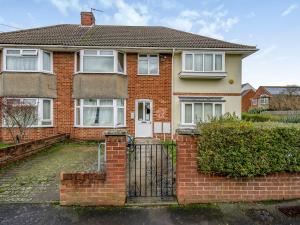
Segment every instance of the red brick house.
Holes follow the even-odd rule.
[[[251,108],[260,108],[269,109],[271,108],[277,110],[294,110],[300,108],[296,106],[299,105],[300,89],[300,87],[296,86],[260,86],[257,90],[254,95],[251,99]]]
[[[242,85],[241,95],[242,97],[242,112],[247,112],[251,107],[251,100],[255,94],[255,90],[256,91],[249,83],[246,83]]]
[[[89,12],[82,12],[80,25],[65,24],[4,33],[0,33],[0,97],[15,104],[33,104],[36,108],[39,121],[27,131],[26,139],[35,139],[58,133],[69,133],[73,139],[100,139],[104,130],[111,128],[127,128],[128,132],[137,137],[170,137],[178,126],[194,126],[196,122],[201,120],[205,121],[209,118],[227,112],[235,112],[240,115],[241,101],[240,91],[241,79],[241,59],[257,51],[256,47],[226,42],[164,27],[148,26],[120,26],[96,25],[93,14]],[[10,141],[10,136],[3,121],[1,121],[0,138],[4,141]]]

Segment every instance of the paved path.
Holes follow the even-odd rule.
[[[91,225],[173,225],[229,225],[267,225],[271,224],[278,225],[296,225],[300,224],[300,217],[288,217],[278,212],[276,204],[252,204],[226,204],[204,205],[183,208],[179,207],[147,208],[91,208],[69,207],[61,207],[56,205],[46,204],[0,204],[0,225]],[[299,204],[299,202],[293,202],[287,204]]]
[[[34,202],[57,201],[59,200],[59,177],[60,171],[82,171],[95,170],[97,165],[97,144],[78,144],[70,143],[68,144],[59,144],[49,149],[39,153],[17,164],[5,169],[0,170],[0,203],[7,202],[5,203],[18,202]]]

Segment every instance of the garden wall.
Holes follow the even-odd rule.
[[[214,175],[210,175],[198,172],[197,159],[197,144],[199,136],[195,130],[177,130],[176,139],[177,148],[176,179],[177,197],[179,204],[205,203],[212,202],[225,202],[248,201],[271,200],[278,200],[300,198],[300,173],[277,173],[266,176],[258,177],[250,179],[248,178],[241,178],[237,179]]]
[[[69,138],[69,135],[65,134],[59,134],[57,135],[52,136],[45,138],[39,139],[32,141],[19,144],[0,149],[0,168],[6,166],[10,163],[18,161],[31,155],[51,146],[55,144],[56,143],[63,141]]]
[[[69,173],[61,172],[60,201],[60,205],[103,205],[116,206],[125,204],[126,194],[126,160],[127,132],[123,130],[114,130],[105,132],[106,152],[106,168],[105,172],[79,172]]]

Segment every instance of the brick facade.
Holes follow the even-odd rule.
[[[177,150],[176,177],[176,190],[178,202],[182,204],[217,202],[255,201],[264,200],[278,200],[300,198],[300,173],[277,173],[251,179],[235,179],[214,175],[209,175],[198,172],[197,167],[197,147],[198,135],[176,135]]]
[[[244,94],[242,96],[242,112],[247,112],[251,107],[251,100],[254,96],[255,95],[255,91],[251,89],[249,90]]]
[[[111,135],[109,134],[105,136],[106,146],[106,172],[76,173],[61,173],[60,200],[61,205],[112,205],[110,206],[124,205],[126,197],[126,151],[127,139],[124,131],[124,134],[116,135],[115,134]]]
[[[102,128],[74,128],[74,100],[72,97],[74,66],[74,53],[58,52],[53,52],[53,63],[54,73],[56,77],[57,85],[57,97],[53,102],[53,114],[54,124],[53,128],[36,128],[28,129],[24,139],[25,141],[37,139],[60,133],[69,133],[72,139],[95,140],[104,139],[103,132],[108,129]],[[128,128],[128,132],[133,135],[135,134],[135,120],[131,118],[131,113],[135,111],[135,99],[149,99],[153,100],[153,121],[166,122],[171,122],[171,92],[172,54],[160,54],[159,65],[159,75],[149,76],[141,76],[137,75],[138,61],[138,53],[129,53],[127,56],[128,92],[129,99],[127,99],[126,116],[126,123]],[[2,141],[11,142],[11,137],[7,129],[1,128],[1,137]],[[162,135],[154,135],[154,137],[162,137]]]

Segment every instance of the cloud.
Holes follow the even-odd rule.
[[[188,32],[194,32],[203,35],[220,39],[224,39],[223,34],[230,31],[234,25],[238,23],[239,21],[238,17],[228,17],[228,11],[224,9],[224,5],[221,5],[216,8],[210,11],[204,10],[205,11],[185,10],[181,11],[177,17],[173,18],[165,18],[161,21],[168,26],[178,29],[184,30]]]
[[[50,1],[63,15],[67,15],[69,10],[73,10],[80,11],[84,9],[82,8],[86,8],[78,1],[80,0],[50,0]]]
[[[255,12],[251,12],[245,16],[246,18],[250,19],[255,17],[256,15],[256,13]]]
[[[101,23],[115,24],[130,25],[148,25],[151,18],[151,15],[147,6],[138,2],[136,3],[130,3],[130,4],[123,0],[110,1],[108,0],[98,0],[103,3],[104,3],[107,8],[112,11],[111,15],[106,14],[102,14],[101,17]]]
[[[298,8],[298,4],[293,4],[291,5],[286,9],[282,12],[281,16],[287,16],[288,15],[293,11]]]

